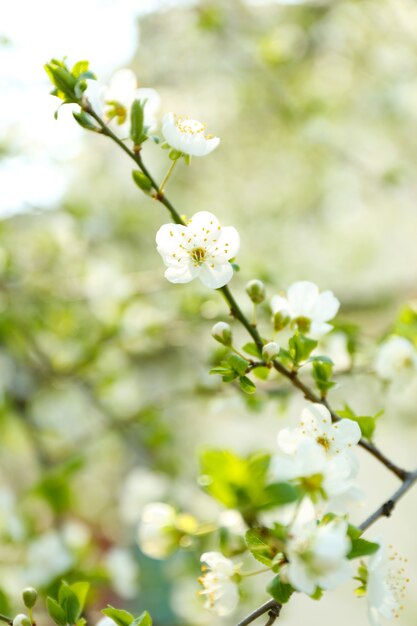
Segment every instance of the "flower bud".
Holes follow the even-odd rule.
[[[38,597],[38,593],[36,589],[32,587],[28,587],[23,590],[22,594],[23,600],[25,606],[30,609],[34,607],[36,603]]]
[[[266,292],[265,286],[263,282],[257,279],[253,279],[247,283],[246,287],[246,291],[248,295],[254,304],[260,304],[265,300]]]
[[[31,622],[27,615],[23,614],[19,614],[14,617],[13,622],[13,626],[31,626]]]
[[[274,314],[273,320],[274,324],[274,330],[276,331],[280,331],[288,325],[288,324],[291,320],[290,316],[288,315],[286,311],[279,311]]]
[[[212,331],[212,335],[215,340],[222,344],[226,346],[231,346],[232,342],[232,330],[229,324],[224,322],[218,322],[213,326]]]
[[[270,343],[265,344],[262,350],[262,355],[265,361],[268,363],[275,358],[278,354],[280,349],[279,345],[275,342],[268,342]]]

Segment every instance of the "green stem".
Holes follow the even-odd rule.
[[[178,160],[179,159],[174,159],[176,160],[173,160],[163,180],[160,185],[159,192],[159,193],[163,195],[164,189],[171,175]]]

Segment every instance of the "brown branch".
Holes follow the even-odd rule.
[[[382,517],[390,517],[397,503],[413,486],[417,481],[417,468],[415,471],[411,472],[398,489],[394,492],[392,496],[379,507],[358,527],[365,532],[372,524]]]
[[[265,603],[256,609],[247,616],[235,626],[247,626],[259,617],[268,612],[269,618],[265,626],[270,626],[279,616],[282,607],[279,603],[274,600],[270,600]]]

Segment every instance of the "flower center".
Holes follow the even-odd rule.
[[[198,247],[200,248],[194,248],[194,249],[190,251],[190,255],[195,264],[196,265],[200,265],[204,263],[206,259],[206,251],[204,248]]]
[[[297,324],[297,326],[300,332],[307,332],[310,330],[311,326],[311,321],[310,319],[306,317],[301,316],[297,318],[293,321]]]
[[[323,447],[327,452],[330,448],[330,442],[328,438],[324,435],[321,435],[316,438],[317,443]]]
[[[181,133],[187,135],[196,135],[200,133],[204,133],[205,129],[205,125],[200,122],[196,120],[185,119],[178,116],[175,121],[176,126]]]

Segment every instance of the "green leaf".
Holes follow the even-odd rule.
[[[67,623],[66,614],[63,608],[59,605],[57,601],[50,597],[47,597],[47,610],[49,615],[54,622],[60,626],[65,626]]]
[[[78,78],[83,74],[87,72],[88,72],[89,67],[89,63],[87,60],[83,60],[78,62],[72,67],[71,73],[74,77]]]
[[[342,418],[347,418],[357,422],[361,430],[362,436],[367,439],[371,440],[375,430],[376,426],[376,422],[379,417],[383,414],[383,410],[379,412],[373,416],[357,416],[350,406],[346,403],[342,411],[338,411],[338,415]]]
[[[323,396],[325,396],[328,390],[336,384],[335,382],[331,381],[331,377],[333,372],[333,366],[331,362],[314,359],[313,364],[313,368],[312,375],[315,381],[317,387]]]
[[[80,606],[80,614],[83,610],[86,602],[87,597],[90,587],[90,583],[80,581],[70,585],[71,590],[74,592],[78,599]]]
[[[242,376],[246,373],[248,366],[248,361],[241,357],[235,354],[230,354],[227,358],[227,362],[230,366],[232,370],[234,370],[238,375]]]
[[[129,626],[135,620],[132,614],[122,609],[118,609],[108,605],[109,606],[101,611],[101,612],[108,617],[109,617],[119,626]]]
[[[96,132],[101,132],[99,127],[93,122],[91,117],[83,111],[77,112],[72,112],[73,116],[79,125],[85,129]]]
[[[246,458],[238,456],[229,450],[214,450],[203,451],[200,460],[201,473],[200,482],[207,493],[227,507],[232,508],[237,508],[243,512],[255,510],[262,502],[264,498],[264,487],[271,457],[264,453],[253,454]]]
[[[150,179],[142,172],[139,170],[133,170],[132,172],[132,176],[133,180],[138,187],[143,191],[148,194],[152,189],[152,183]]]
[[[348,559],[352,559],[364,556],[368,556],[375,553],[379,549],[380,545],[377,543],[368,541],[364,539],[360,538],[356,538],[351,540],[352,542],[352,546],[350,551],[347,556]]]
[[[261,529],[249,529],[245,535],[245,540],[248,548],[256,560],[268,567],[272,566],[273,559],[276,553],[271,547],[266,539],[261,536]]]
[[[258,358],[262,358],[262,354],[258,348],[255,343],[251,342],[244,344],[243,348],[243,351],[252,356],[254,356]]]
[[[260,367],[257,367],[253,368],[253,375],[260,379],[261,380],[267,380],[270,373],[270,369],[267,367],[262,367],[264,366]]]
[[[146,138],[146,134],[144,134],[144,114],[143,103],[135,99],[131,107],[130,116],[130,137],[132,141],[135,146],[139,146],[144,140]]]
[[[58,595],[58,600],[61,607],[64,611],[66,616],[66,620],[67,624],[74,624],[80,616],[81,610],[81,605],[79,600],[76,594],[66,582],[62,582]]]
[[[278,483],[273,483],[266,486],[264,490],[264,495],[265,499],[262,508],[272,508],[278,506],[282,506],[286,504],[294,502],[299,499],[301,494],[299,488],[287,482],[282,482]]]
[[[150,615],[146,610],[142,614],[133,621],[132,626],[152,626],[152,619]]]
[[[298,333],[289,339],[289,351],[292,358],[295,364],[301,363],[307,360],[311,353],[315,348],[317,346],[318,342],[303,335]]]
[[[268,586],[267,590],[275,600],[281,604],[284,604],[288,602],[294,590],[290,584],[282,582],[278,573],[271,582]]]
[[[239,381],[240,387],[244,392],[248,394],[252,394],[256,392],[256,385],[246,376],[240,376]]]

